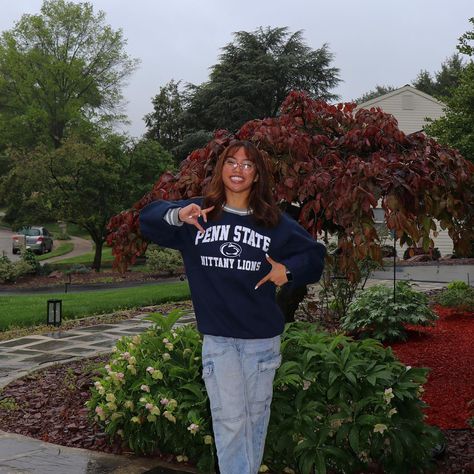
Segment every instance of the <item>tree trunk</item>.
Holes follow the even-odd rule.
[[[94,261],[92,267],[96,272],[99,272],[101,267],[102,251],[104,241],[105,240],[101,239],[97,241],[95,240],[94,239],[95,249]]]

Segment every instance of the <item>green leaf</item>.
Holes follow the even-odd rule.
[[[338,384],[331,385],[327,392],[327,396],[329,400],[331,400],[339,393],[340,387]]]
[[[316,466],[315,473],[318,474],[326,474],[326,466],[324,454],[319,450],[317,450],[316,453],[316,463],[315,468]]]
[[[200,386],[196,384],[189,383],[187,384],[182,384],[180,388],[184,390],[186,390],[192,393],[197,399],[198,402],[204,398],[205,398]]]
[[[355,453],[359,453],[359,430],[357,426],[358,425],[353,425],[350,431],[349,438],[349,443],[352,449]]]

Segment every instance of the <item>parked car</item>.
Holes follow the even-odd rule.
[[[12,238],[12,251],[14,255],[20,252],[22,246],[35,252],[36,253],[42,254],[46,252],[51,252],[53,245],[53,238],[50,232],[44,227],[31,226],[33,227],[25,227],[18,231]]]

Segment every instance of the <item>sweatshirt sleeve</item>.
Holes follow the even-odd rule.
[[[183,248],[184,244],[185,231],[184,226],[175,225],[174,220],[169,217],[173,215],[173,210],[184,207],[194,201],[189,200],[183,201],[168,201],[158,200],[152,202],[143,208],[140,212],[139,220],[140,230],[143,236],[148,240],[164,247],[180,250]]]
[[[287,227],[289,225],[289,236],[285,243],[280,262],[285,265],[292,275],[292,280],[291,285],[295,287],[303,286],[309,284],[319,281],[323,271],[326,252],[326,247],[321,243],[317,241],[304,229],[294,220],[283,214],[282,219],[285,219]]]

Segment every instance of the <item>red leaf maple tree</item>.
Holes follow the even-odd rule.
[[[338,268],[353,281],[359,278],[358,261],[366,257],[381,261],[380,239],[374,221],[373,209],[380,205],[384,210],[387,227],[393,231],[400,243],[412,245],[421,241],[426,248],[431,244],[430,233],[436,229],[436,220],[448,231],[460,256],[470,250],[473,237],[474,205],[473,193],[474,165],[462,157],[456,150],[444,147],[421,132],[408,135],[399,130],[396,119],[378,108],[355,110],[356,104],[344,103],[333,105],[313,100],[306,93],[293,91],[282,104],[279,117],[248,121],[235,135],[219,129],[206,147],[193,151],[182,163],[177,174],[164,173],[150,191],[130,209],[113,217],[108,224],[108,243],[114,247],[115,267],[122,271],[146,250],[147,243],[140,234],[138,222],[139,210],[155,199],[173,200],[203,195],[210,179],[214,165],[220,153],[234,139],[251,140],[272,160],[275,196],[282,205],[296,204],[299,222],[316,238],[331,236],[336,238],[339,250]]]

